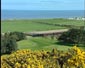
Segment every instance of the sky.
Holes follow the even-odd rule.
[[[84,0],[1,0],[1,7],[2,11],[3,9],[7,10],[5,9],[10,10],[84,10]]]

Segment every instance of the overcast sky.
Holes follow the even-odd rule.
[[[15,10],[84,10],[84,0],[1,0],[1,9]]]

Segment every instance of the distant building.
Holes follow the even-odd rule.
[[[67,18],[73,20],[75,18]]]
[[[74,18],[69,18],[67,19],[74,20],[85,20],[85,18],[83,17],[76,17]]]
[[[85,20],[85,18],[82,18],[82,20]]]

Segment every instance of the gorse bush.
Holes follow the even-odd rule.
[[[67,51],[69,52],[63,52],[56,49],[54,49],[51,51],[44,51],[46,50],[38,51],[24,50],[19,50],[7,56],[1,56],[1,68],[85,68],[85,52],[82,50],[81,50],[75,46],[75,47],[72,48]]]
[[[81,50],[75,46],[70,50],[70,52],[72,56],[72,57],[68,59],[68,65],[71,66],[75,66],[77,68],[85,68],[85,52]]]
[[[68,31],[63,33],[58,39],[60,42],[68,43],[73,44],[84,44],[85,46],[85,30],[79,29],[72,29],[68,30]]]

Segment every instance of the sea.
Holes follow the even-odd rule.
[[[67,18],[80,17],[84,17],[84,10],[1,10],[1,20],[10,19],[45,19],[48,18],[46,19],[51,18]]]

